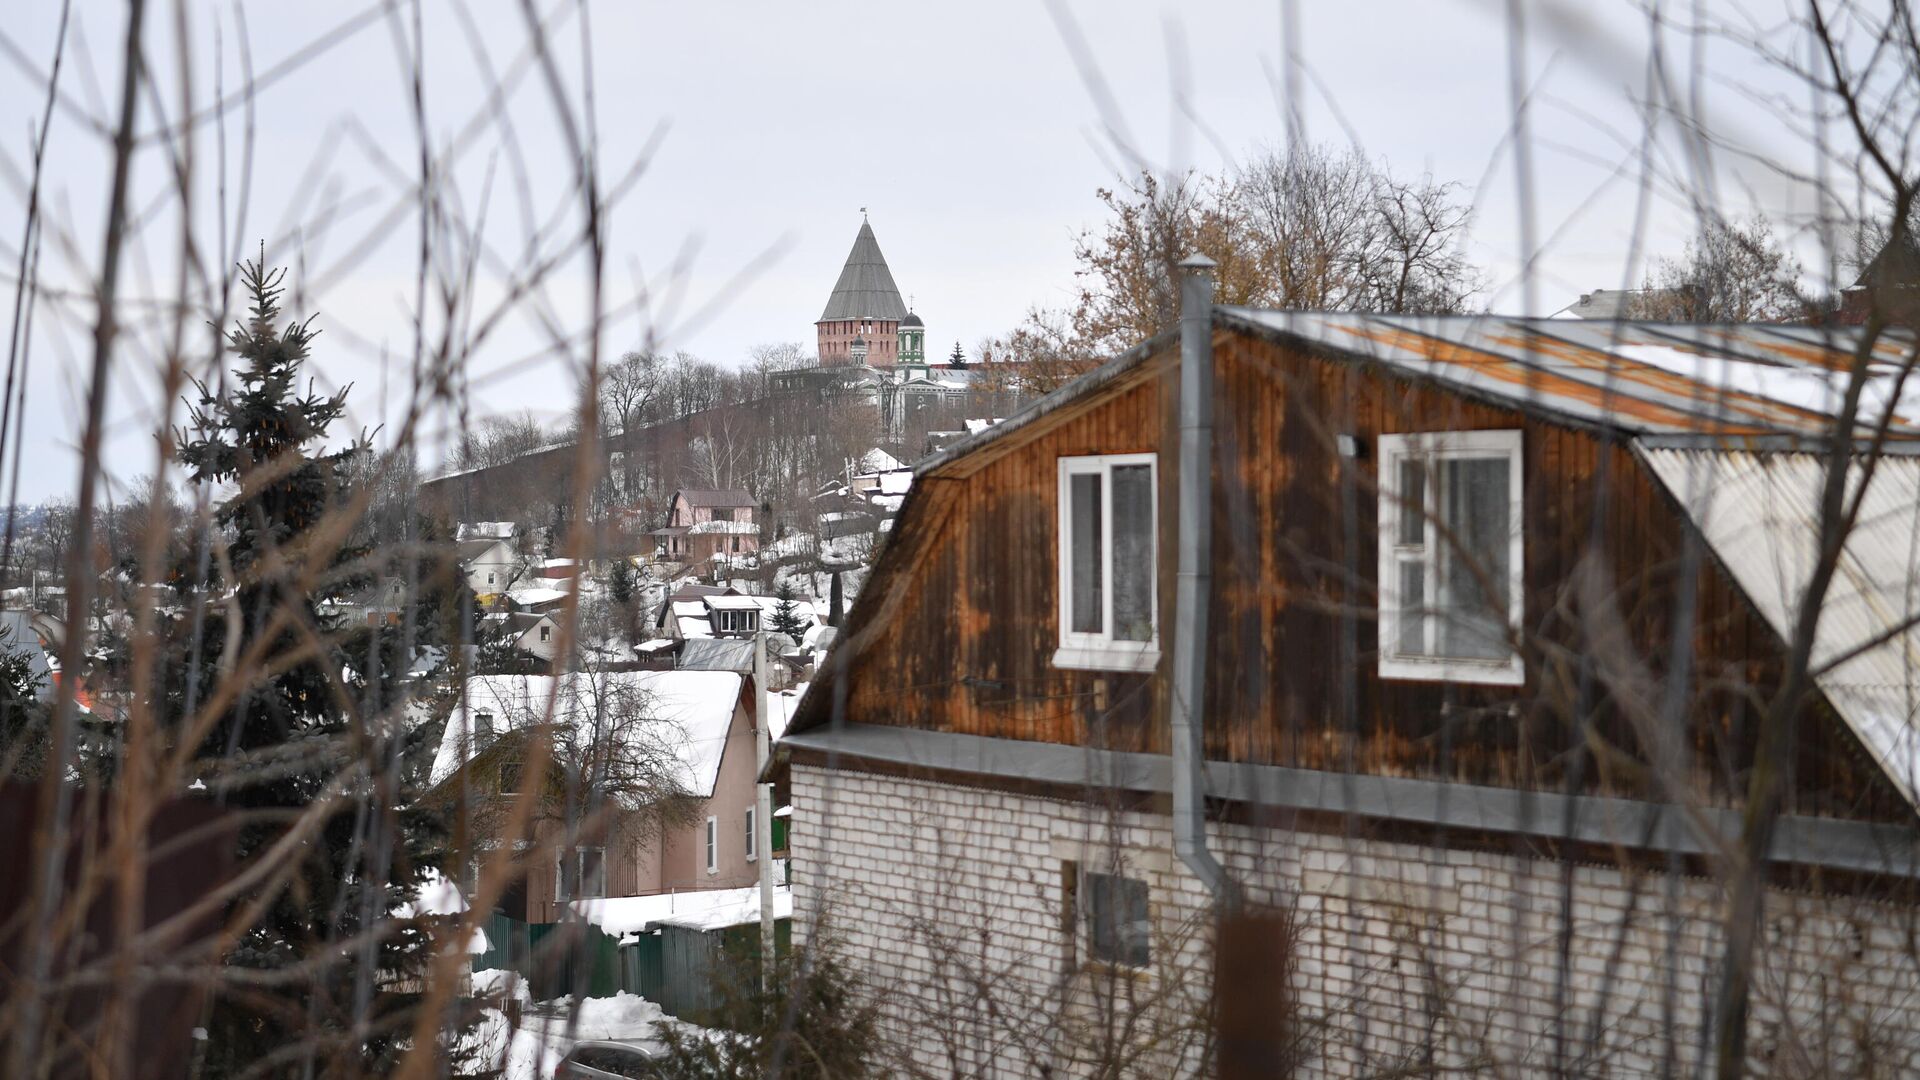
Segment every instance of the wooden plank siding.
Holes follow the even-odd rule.
[[[1206,747],[1213,759],[1611,794],[1658,795],[1646,749],[1617,699],[1630,692],[1660,712],[1685,578],[1694,596],[1689,697],[1683,707],[1695,795],[1727,806],[1743,788],[1755,723],[1781,670],[1781,643],[1693,536],[1682,513],[1635,458],[1625,439],[1484,401],[1344,358],[1328,358],[1238,332],[1216,333],[1216,454]],[[1107,387],[931,471],[908,504],[891,579],[851,641],[846,719],[970,734],[1163,753],[1174,580],[1178,447],[1175,352],[1166,349]],[[1373,468],[1380,434],[1489,429],[1523,432],[1526,685],[1514,687],[1379,678],[1374,625],[1377,503]],[[1158,453],[1161,672],[1143,676],[1056,669],[1049,663],[1057,643],[1057,460],[1067,455]],[[1912,813],[1822,701],[1804,715],[1791,812],[1905,821]],[[1594,626],[1618,625],[1632,647],[1598,655]],[[1336,452],[1335,435],[1354,435],[1363,451],[1353,460]]]

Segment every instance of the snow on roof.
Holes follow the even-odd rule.
[[[1899,790],[1920,807],[1920,596],[1912,586],[1920,577],[1920,548],[1912,542],[1920,519],[1920,460],[1904,454],[1879,457],[1855,527],[1845,538],[1831,585],[1821,606],[1810,663],[1820,690]],[[1820,542],[1820,499],[1825,471],[1825,455],[1734,450],[1653,448],[1642,444],[1636,449],[1701,531],[1712,550],[1780,638],[1790,641]],[[1863,461],[1849,465],[1848,491],[1859,491]]]
[[[570,595],[566,590],[544,587],[531,587],[511,590],[507,595],[512,603],[524,605],[537,605],[557,602],[566,598]]]
[[[879,478],[880,483],[879,488],[881,493],[887,495],[904,495],[911,487],[913,474],[910,468],[882,474]]]
[[[760,598],[749,596],[717,596],[705,598],[704,604],[714,610],[753,610],[761,606],[758,602]]]
[[[462,522],[457,527],[456,540],[489,539],[512,539],[517,531],[517,523],[510,521],[479,521],[477,522]]]
[[[1002,418],[980,418],[964,420],[965,429],[968,434],[975,434],[1001,422]]]
[[[704,610],[697,616],[687,616],[676,613],[676,628],[681,638],[686,639],[704,638],[713,636],[710,618]]]
[[[893,456],[883,450],[876,448],[867,452],[857,463],[854,472],[863,474],[882,473],[900,469],[904,467],[903,463]]]
[[[876,507],[892,513],[897,513],[903,504],[905,495],[883,495],[870,496],[869,502]]]
[[[472,744],[471,713],[490,712],[496,733],[553,720],[579,729],[596,727],[637,750],[666,749],[681,761],[681,783],[696,798],[711,797],[743,679],[732,672],[698,671],[579,672],[560,676],[490,675],[467,678],[463,698],[449,718],[429,781],[437,785],[452,776],[464,759],[479,749]]]
[[[648,654],[667,650],[679,643],[672,639],[656,639],[638,644],[634,648],[637,653]]]
[[[579,917],[612,935],[640,932],[656,926],[668,925],[707,930],[758,923],[760,916],[758,886],[740,888],[657,894],[652,896],[622,897],[574,901],[569,905]],[[780,884],[774,888],[774,918],[790,918],[792,914],[791,888]]]
[[[753,523],[727,520],[710,520],[696,523],[686,528],[687,533],[697,535],[707,534],[740,535],[757,534],[760,528]]]

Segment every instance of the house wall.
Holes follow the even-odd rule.
[[[1588,596],[1611,601],[1590,609],[1624,625],[1638,677],[1660,686],[1684,583],[1692,601],[1690,778],[1700,799],[1726,805],[1743,792],[1759,710],[1782,667],[1778,639],[1712,559],[1687,547],[1690,527],[1625,445],[1595,433],[1480,402],[1370,366],[1332,361],[1236,333],[1215,334],[1216,398],[1209,658],[1207,757],[1217,759],[1632,795],[1652,794],[1652,774],[1635,725],[1611,708],[1608,685],[1583,689],[1573,659],[1593,652],[1585,631]],[[848,718],[859,722],[1165,753],[1178,471],[1175,356],[1169,351],[1122,376],[1106,391],[920,478],[890,541],[912,552],[866,586],[865,595],[898,588],[883,639],[853,663]],[[1522,687],[1380,678],[1377,672],[1375,456],[1383,433],[1519,429],[1523,436],[1525,629],[1536,637]],[[1057,460],[1066,455],[1158,453],[1161,671],[1144,675],[1058,670],[1050,661],[1058,640]],[[1847,728],[1816,700],[1801,718],[1791,811],[1907,821],[1912,811],[1881,777]],[[1599,741],[1611,760],[1571,776],[1557,763]],[[1365,450],[1357,462],[1339,456],[1335,435],[1354,435]],[[1597,570],[1588,594],[1576,589],[1580,566]],[[1561,677],[1543,679],[1543,657],[1554,660]]]
[[[658,843],[647,844],[636,852],[638,871],[634,896],[661,892],[740,887],[758,882],[758,863],[746,861],[744,812],[753,802],[753,787],[758,770],[751,714],[744,704],[736,707],[719,768],[713,796],[698,807],[693,823],[668,828]],[[705,821],[710,814],[718,819],[718,872],[709,875],[705,866]]]
[[[638,846],[623,840],[623,827],[638,830],[644,828],[644,819],[636,814],[631,820],[614,820],[597,842],[602,846],[605,871],[605,896],[638,895],[646,873],[645,854]],[[536,827],[537,843],[550,854],[528,874],[528,921],[534,923],[561,921],[565,913],[565,903],[557,898],[558,857],[564,834],[558,822],[544,821]]]
[[[504,544],[499,544],[481,556],[469,562],[466,568],[468,585],[477,594],[485,595],[505,592],[513,581],[517,565],[510,549]],[[490,583],[488,579],[489,572],[494,575],[494,581]]]
[[[862,978],[905,1075],[1080,1076],[1095,1070],[1073,1050],[1100,1042],[1103,999],[1113,1028],[1165,1040],[1110,1075],[1191,1075],[1198,1064],[1197,1033],[1173,1023],[1211,990],[1205,890],[1171,856],[1167,816],[797,763],[791,785],[796,943],[828,937]],[[1209,842],[1258,904],[1281,904],[1296,912],[1293,986],[1308,1044],[1301,1076],[1546,1075],[1561,1063],[1569,1074],[1616,1076],[1690,1075],[1699,1059],[1717,948],[1719,889],[1708,880],[1520,857],[1508,851],[1464,850],[1251,825],[1213,823]],[[1771,891],[1748,1043],[1755,1075],[1911,1075],[1920,1065],[1916,907],[1813,892]],[[1120,979],[1073,963],[1078,921],[1065,917],[1062,860],[1099,861],[1117,850],[1130,875],[1149,881],[1155,960],[1149,975]]]

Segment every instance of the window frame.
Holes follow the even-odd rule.
[[[591,844],[560,848],[556,853],[554,888],[556,902],[607,898],[605,848]],[[598,892],[590,895],[582,892],[581,883],[589,879],[584,859],[591,853],[597,855],[599,860],[595,868],[597,873],[593,876]],[[569,854],[574,858],[576,871],[575,894],[569,896],[566,886],[565,868]]]
[[[706,873],[710,875],[717,874],[719,861],[718,856],[718,821],[717,816],[707,816],[706,821],[705,843],[706,865]]]
[[[1055,580],[1057,592],[1058,646],[1051,663],[1057,668],[1127,672],[1151,672],[1157,668],[1160,657],[1159,561],[1160,557],[1159,478],[1157,452],[1068,456],[1057,458],[1056,502],[1057,556]],[[1152,631],[1146,642],[1117,639],[1112,636],[1114,599],[1112,471],[1117,467],[1143,465],[1148,467],[1150,567],[1148,595]],[[1101,632],[1073,632],[1071,573],[1073,540],[1070,481],[1076,475],[1097,475],[1102,478],[1100,567],[1102,586]]]
[[[1144,973],[1152,971],[1154,963],[1153,927],[1155,913],[1151,881],[1144,877],[1134,877],[1122,871],[1095,870],[1083,865],[1076,865],[1073,886],[1076,913],[1077,940],[1083,942],[1087,961],[1114,971]],[[1128,954],[1127,930],[1116,922],[1115,928],[1114,955],[1102,955],[1095,923],[1095,896],[1100,879],[1118,883],[1139,885],[1142,894],[1145,937],[1139,944],[1145,955],[1137,962]]]
[[[1506,622],[1509,627],[1522,626],[1525,604],[1524,519],[1524,443],[1521,429],[1382,434],[1378,439],[1378,515],[1376,539],[1378,550],[1378,676],[1383,679],[1517,686],[1525,682],[1524,660],[1516,649],[1503,661],[1444,656],[1411,656],[1397,652],[1404,604],[1398,594],[1400,564],[1409,560],[1397,538],[1407,509],[1398,489],[1401,462],[1412,456],[1428,462],[1423,490],[1426,525],[1422,544],[1425,591],[1430,595],[1439,588],[1439,557],[1445,538],[1438,533],[1432,463],[1449,459],[1504,459],[1508,461],[1509,542]]]
[[[745,811],[745,858],[747,862],[756,862],[758,857],[757,850],[757,839],[755,830],[756,820],[756,807],[750,804]]]

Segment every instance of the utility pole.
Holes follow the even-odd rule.
[[[759,870],[759,904],[761,931],[761,983],[763,991],[771,990],[775,957],[775,931],[772,837],[772,784],[763,781],[756,784],[754,823],[754,846]],[[753,659],[753,675],[755,686],[755,724],[758,776],[764,776],[770,760],[771,746],[769,722],[771,699],[768,689],[768,656],[766,631],[756,631]]]

